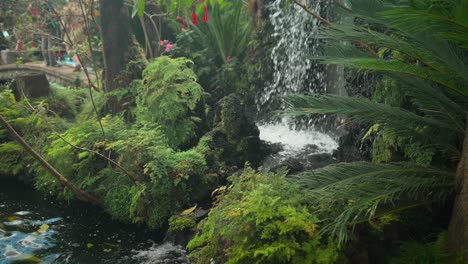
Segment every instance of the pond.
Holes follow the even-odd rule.
[[[48,198],[39,193],[35,192],[32,188],[12,179],[0,179],[0,264],[13,263],[166,263],[170,264],[187,263],[184,248],[167,243],[162,243],[164,234],[154,232],[150,232],[146,229],[119,223],[113,220],[99,208],[93,207],[87,204],[76,202],[70,204],[59,202],[53,198]]]

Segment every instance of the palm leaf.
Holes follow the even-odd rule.
[[[341,243],[347,240],[349,227],[388,214],[437,201],[444,201],[452,194],[454,176],[453,172],[430,167],[424,167],[409,163],[400,163],[378,164],[364,162],[342,163],[328,166],[324,168],[291,176],[291,180],[297,184],[303,189],[305,198],[318,215],[328,215],[322,227],[321,232],[336,236]]]
[[[398,107],[394,107],[384,104],[374,102],[364,98],[359,98],[331,95],[290,95],[284,98],[290,106],[284,113],[290,115],[307,115],[316,113],[335,114],[348,114],[352,120],[359,122],[373,122],[386,125],[397,130],[405,131],[409,131],[414,134],[416,129],[427,126],[464,133],[464,131],[459,131],[451,124],[444,121],[424,117]]]
[[[438,38],[459,44],[464,48],[468,50],[468,38],[465,37],[468,35],[468,19],[466,14],[468,13],[468,0],[461,0],[459,1],[441,1],[445,5],[436,6],[434,1],[420,1],[420,6],[416,7],[415,5],[406,8],[401,6],[397,9],[395,8],[381,12],[380,17],[384,20],[389,22],[391,26],[400,30],[411,33],[432,31]]]
[[[401,73],[422,78],[423,79],[429,80],[442,85],[464,96],[468,96],[468,88],[462,83],[456,79],[447,78],[447,75],[430,69],[426,67],[422,67],[412,64],[405,63],[397,60],[385,60],[377,58],[322,58],[323,63],[328,64],[334,64],[343,65],[347,67],[363,69],[363,70]]]

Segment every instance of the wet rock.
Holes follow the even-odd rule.
[[[34,242],[35,238],[30,236],[27,237],[18,241],[18,245],[19,244],[24,247],[33,248],[40,248],[40,245]]]
[[[288,170],[290,175],[291,174],[297,173],[303,171],[305,167],[304,166],[299,159],[293,158],[289,158],[279,167],[286,167]]]
[[[50,93],[49,83],[44,73],[26,73],[22,74],[18,74],[15,79],[14,89],[15,99],[19,99],[25,96],[29,98],[35,98],[44,96],[48,96]]]
[[[234,94],[231,94],[221,99],[216,105],[214,117],[214,129],[226,135],[226,140],[223,145],[224,151],[223,159],[228,165],[242,166],[248,161],[254,166],[259,166],[262,159],[266,156],[267,151],[266,144],[258,138],[260,133],[254,122],[248,118],[244,110],[244,106],[238,96]]]
[[[314,154],[307,157],[307,162],[305,166],[305,169],[309,170],[311,169],[315,169],[327,166],[327,165],[332,164],[337,162],[336,160],[331,154],[327,153],[317,153],[319,154]]]
[[[4,255],[7,257],[15,257],[19,255],[19,252],[10,250],[11,251],[7,251]]]
[[[209,211],[201,207],[197,207],[193,212],[188,215],[183,216],[179,215],[174,216],[169,220],[171,227],[166,235],[165,241],[169,241],[174,244],[179,245],[186,246],[190,240],[194,237],[196,232],[197,232],[196,228],[196,224],[208,215]],[[184,221],[188,219],[190,221]],[[180,226],[174,226],[178,224]],[[176,230],[170,230],[172,229],[178,229]]]
[[[362,138],[367,131],[367,127],[357,124],[350,124],[352,125],[347,125],[346,129],[348,132],[347,134],[340,137],[339,142],[339,148],[332,154],[336,159],[341,162],[349,162],[367,160],[371,160],[372,143],[372,139],[370,138],[362,142]]]

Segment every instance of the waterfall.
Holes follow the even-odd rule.
[[[323,76],[323,72],[319,70],[320,66],[311,61],[310,56],[316,53],[318,46],[317,41],[314,40],[314,36],[317,32],[319,21],[311,16],[303,9],[293,4],[287,10],[284,6],[284,0],[277,0],[267,7],[270,14],[270,22],[274,29],[273,38],[277,40],[276,44],[271,51],[271,57],[273,64],[273,78],[264,88],[260,95],[256,99],[258,110],[260,110],[280,96],[283,96],[289,93],[308,92],[321,92],[325,90]],[[319,0],[313,10],[316,11],[321,9]]]
[[[280,160],[292,156],[303,155],[305,150],[314,153],[325,153],[330,154],[339,146],[331,136],[321,132],[314,128],[314,120],[306,120],[305,124],[298,125],[299,121],[288,118],[277,119],[271,118],[271,110],[278,107],[280,97],[292,93],[326,93],[329,82],[326,72],[328,68],[311,60],[312,55],[318,54],[319,43],[313,36],[318,33],[320,22],[294,3],[286,10],[284,0],[276,0],[267,7],[270,15],[269,19],[274,31],[273,38],[277,41],[271,51],[271,57],[273,72],[271,80],[265,84],[262,90],[256,97],[256,102],[258,113],[258,125],[261,139],[274,143],[280,143],[284,149],[280,154]],[[327,10],[327,2],[315,1],[309,4],[311,10],[320,14],[320,10]]]

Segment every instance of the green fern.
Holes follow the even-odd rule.
[[[196,81],[196,76],[190,67],[193,63],[189,60],[184,58],[173,59],[163,56],[150,63],[144,71],[143,76],[145,85],[140,90],[137,97],[137,117],[139,122],[154,122],[160,125],[166,135],[171,146],[177,148],[186,143],[194,137],[197,123],[192,117],[196,116],[194,111],[201,98],[203,91],[201,87]]]
[[[318,219],[305,208],[301,204],[302,199],[296,187],[286,182],[284,176],[284,171],[277,174],[256,172],[250,168],[246,168],[242,175],[230,177],[233,182],[227,194],[219,197],[217,206],[212,209],[207,219],[199,224],[201,231],[187,246],[191,250],[190,257],[192,263],[206,263],[213,260],[225,263],[334,263],[340,258],[336,245],[331,241],[321,244],[318,232]]]

